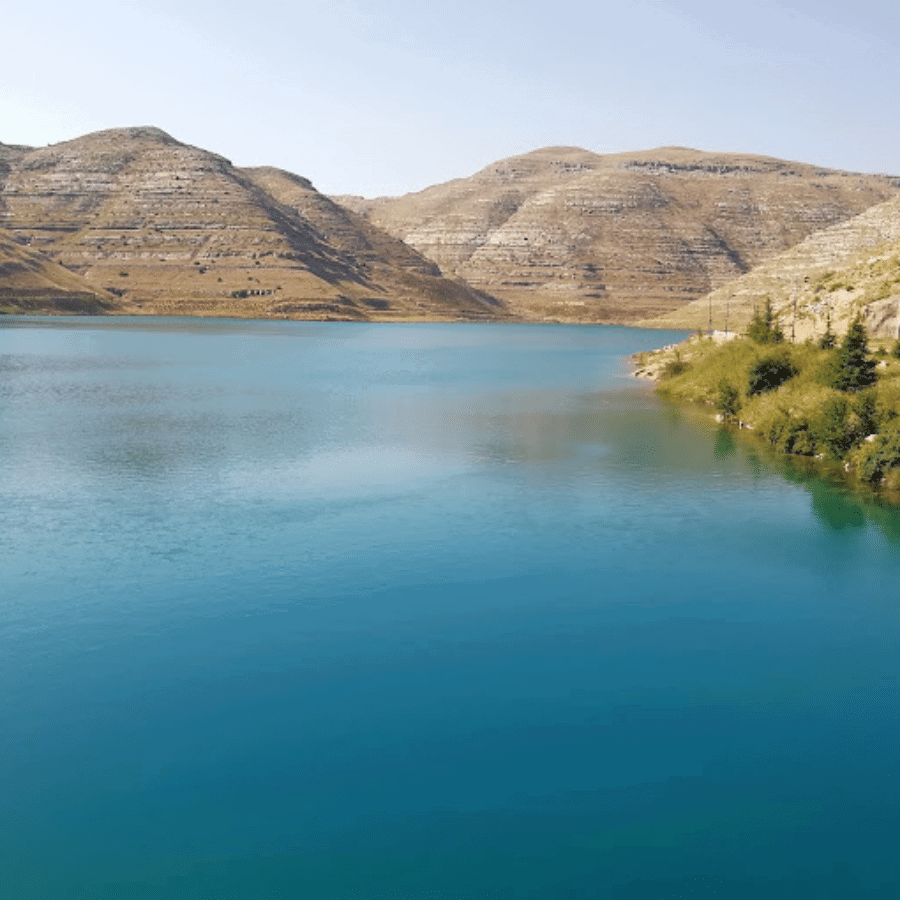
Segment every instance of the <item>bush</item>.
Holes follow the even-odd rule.
[[[735,418],[740,408],[740,394],[736,387],[724,378],[719,382],[716,403],[716,408],[726,420]]]
[[[810,428],[809,422],[803,417],[792,417],[788,411],[782,409],[764,424],[763,436],[773,447],[783,452],[798,455],[812,456],[816,453],[817,447],[816,439]]]
[[[813,423],[813,432],[816,443],[832,457],[840,459],[853,447],[859,445],[874,427],[874,397],[867,397],[864,403],[858,402],[852,405],[847,398],[837,395],[826,400]]]
[[[750,396],[775,389],[796,375],[798,371],[792,362],[786,350],[781,350],[758,358],[751,366],[748,373],[747,392]]]
[[[674,359],[670,360],[662,367],[661,374],[662,377],[668,379],[682,374],[690,369],[690,363],[681,359],[680,351],[676,349]]]
[[[863,438],[878,431],[878,423],[879,413],[876,392],[870,389],[858,393],[852,405],[852,413],[856,420],[858,430]]]
[[[808,421],[803,420],[793,420],[785,439],[785,452],[797,455],[812,456],[816,454],[818,446],[815,436],[810,429]]]
[[[892,347],[890,351],[890,355],[895,358],[900,358],[900,339],[898,339]]]
[[[862,447],[857,458],[857,472],[862,479],[871,483],[879,483],[885,478],[889,470],[900,468],[900,425],[896,425],[890,430],[878,436],[871,444],[867,444]]]

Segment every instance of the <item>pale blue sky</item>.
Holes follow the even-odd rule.
[[[272,164],[302,174],[327,193],[396,194],[472,173],[494,160],[548,145],[578,145],[601,153],[666,145],[761,153],[854,170],[900,174],[900,131],[896,111],[900,82],[900,5],[894,0],[849,2],[660,0],[531,3],[526,0],[457,0],[445,5],[409,0],[302,0],[298,2],[211,0],[30,0],[5,9],[0,27],[4,68],[0,81],[0,141],[42,145],[108,127],[153,124],[182,140],[221,153],[239,165]]]

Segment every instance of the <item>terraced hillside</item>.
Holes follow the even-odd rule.
[[[157,128],[130,128],[105,131],[44,148],[0,146],[0,221],[17,239],[83,278],[94,290],[117,297],[119,311],[161,314],[223,315],[328,319],[480,319],[506,316],[501,303],[457,281],[442,278],[435,265],[368,223],[359,229],[350,215],[317,192],[308,181],[297,176],[239,170],[222,156],[180,143]],[[265,182],[280,180],[291,184],[292,195],[282,202],[267,191]]]
[[[513,312],[527,319],[629,323],[674,310],[740,275],[810,235],[898,194],[900,178],[842,172],[765,157],[669,148],[608,156],[566,147],[544,149],[498,162],[471,176],[400,197],[369,200],[350,197],[335,198],[437,263],[444,273],[457,276],[505,301]]]
[[[866,328],[873,337],[896,338],[900,324],[900,196],[873,207],[858,216],[812,235],[801,243],[769,260],[751,272],[724,285],[704,298],[664,316],[647,320],[644,324],[661,327],[707,328],[710,321],[715,330],[739,330],[747,324],[755,307],[760,307],[769,298],[788,336],[792,329],[799,340],[824,333],[829,316],[837,333],[843,333],[849,320],[859,311],[864,312]]]
[[[8,231],[0,228],[0,313],[100,313],[114,311],[118,306],[116,298],[104,291],[98,290],[76,274],[54,263],[42,254],[19,245]]]

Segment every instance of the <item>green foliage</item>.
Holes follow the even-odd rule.
[[[883,434],[878,435],[872,443],[863,445],[856,458],[858,476],[869,483],[879,483],[885,478],[890,470],[900,468],[900,424],[895,424]]]
[[[784,334],[772,308],[771,300],[767,297],[762,311],[755,309],[753,317],[748,328],[747,335],[753,341],[760,344],[776,344],[784,341]]]
[[[890,355],[895,358],[900,358],[900,339],[898,339],[892,347],[890,351]]]
[[[874,391],[864,391],[852,400],[841,394],[834,394],[825,400],[810,426],[810,431],[817,447],[831,457],[838,459],[844,458],[852,448],[861,444],[866,436],[875,432],[877,428],[876,418],[877,404]]]
[[[738,390],[728,379],[724,378],[719,382],[716,403],[716,408],[727,421],[735,418],[740,408],[740,395]]]
[[[688,344],[689,362],[676,355],[673,361],[682,375],[660,383],[659,391],[677,399],[713,404],[727,421],[739,417],[754,426],[754,434],[781,452],[807,456],[825,455],[834,459],[847,460],[863,480],[900,491],[900,366],[899,357],[889,357],[875,379],[874,360],[869,359],[867,338],[858,318],[839,347],[822,349],[813,341],[776,347],[740,338],[720,344],[692,341]],[[763,384],[766,374],[778,370],[773,361],[790,368],[796,373],[776,386],[754,393],[744,392],[740,374],[754,372]],[[855,390],[837,389],[832,385],[838,371],[850,372]],[[859,384],[870,376],[869,384]]]
[[[666,379],[672,378],[682,374],[690,369],[690,363],[682,359],[680,351],[676,349],[674,358],[666,363],[661,370],[661,376]]]
[[[792,362],[789,354],[786,349],[781,349],[757,358],[750,367],[747,380],[747,394],[751,396],[777,388],[796,375],[798,371]]]
[[[815,437],[806,418],[792,416],[788,410],[780,409],[775,415],[766,421],[762,433],[764,438],[774,447],[782,452],[800,455],[814,455],[817,449],[817,445]]]
[[[852,412],[856,419],[856,426],[858,431],[863,437],[875,433],[878,429],[879,412],[876,392],[870,389],[858,393],[852,404]]]
[[[841,458],[850,448],[853,444],[853,439],[848,433],[847,423],[849,408],[849,402],[845,397],[837,395],[829,398],[822,407],[812,424],[817,444],[829,455],[834,458]]]
[[[837,339],[832,329],[831,315],[829,311],[827,315],[826,324],[826,330],[819,340],[818,345],[821,349],[827,350],[832,349],[836,346]]]
[[[874,384],[876,380],[876,362],[868,354],[868,345],[866,333],[859,313],[850,325],[840,347],[834,352],[829,364],[824,371],[826,385],[840,391],[855,392]]]

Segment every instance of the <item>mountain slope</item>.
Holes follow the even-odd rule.
[[[793,325],[798,340],[825,332],[827,317],[831,316],[835,332],[841,333],[857,311],[863,311],[868,329],[873,336],[888,338],[896,336],[900,317],[900,201],[899,197],[875,206],[851,219],[817,233],[745,275],[724,285],[706,297],[671,313],[641,323],[655,327],[707,328],[711,314],[713,328],[723,330],[727,322],[731,332],[745,327],[755,307],[770,299],[788,335]],[[798,314],[794,320],[794,300]]]
[[[507,302],[512,310],[526,318],[571,321],[630,322],[675,309],[748,270],[818,230],[848,218],[898,193],[900,179],[840,172],[764,157],[669,148],[627,154],[601,155],[576,148],[548,148],[495,163],[475,175],[397,198],[334,198],[437,262],[444,273],[455,275]]]
[[[7,313],[49,312],[74,313],[101,313],[115,310],[118,304],[113,296],[104,291],[98,291],[83,279],[51,261],[44,255],[19,245],[7,231],[0,229],[0,311]]]
[[[42,149],[1,147],[0,160],[0,213],[6,228],[54,260],[81,275],[90,284],[119,296],[124,310],[141,313],[359,319],[382,318],[492,318],[505,315],[502,305],[465,285],[442,278],[437,271],[387,235],[377,238],[370,224],[357,236],[352,219],[315,191],[307,180],[284,174],[303,203],[282,202],[267,191],[266,182],[280,179],[256,170],[241,171],[219,155],[180,143],[157,128],[126,128],[99,132]],[[323,224],[331,214],[346,219],[343,238],[333,244]]]

